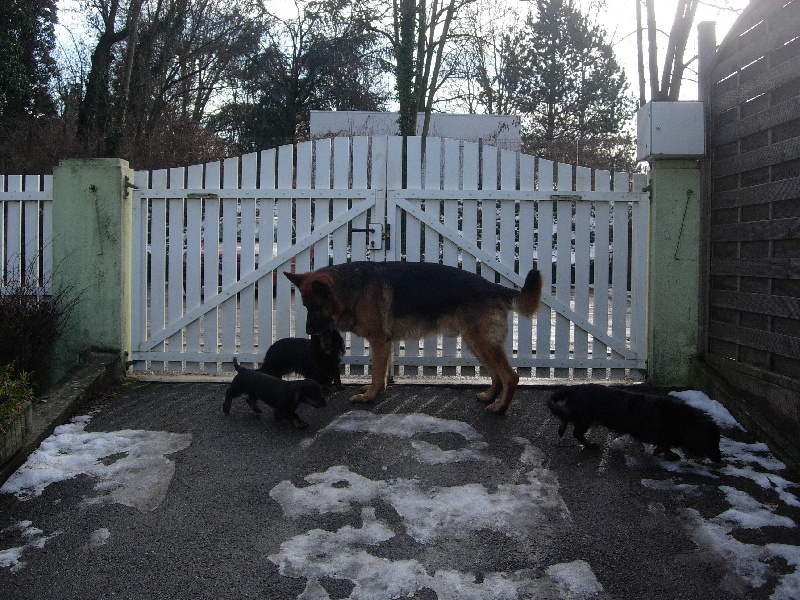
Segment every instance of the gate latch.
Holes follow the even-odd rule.
[[[382,245],[384,237],[383,232],[383,225],[379,223],[369,223],[368,228],[352,228],[350,231],[354,233],[359,232],[364,232],[368,234],[367,239],[368,247],[373,250],[377,250],[382,249]]]

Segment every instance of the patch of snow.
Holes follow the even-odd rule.
[[[165,457],[188,447],[191,441],[191,434],[129,430],[110,432],[86,432],[85,428],[91,418],[84,416],[74,419],[71,423],[57,427],[52,435],[43,441],[27,460],[0,488],[0,493],[11,493],[24,500],[40,496],[47,486],[85,474],[97,480],[94,489],[99,495],[85,500],[89,504],[114,502],[143,511],[152,511],[162,502],[174,473],[175,463]]]
[[[440,544],[464,541],[461,562],[470,565],[469,542],[480,531],[492,531],[524,545],[547,538],[547,533],[570,516],[560,493],[557,476],[544,467],[544,454],[523,437],[513,439],[521,448],[518,468],[507,472],[515,481],[489,487],[475,480],[451,486],[406,477],[371,479],[341,464],[304,476],[305,486],[282,480],[268,494],[280,505],[286,517],[304,520],[328,514],[360,515],[361,525],[345,525],[334,531],[313,529],[283,542],[278,551],[268,557],[284,576],[307,578],[306,588],[298,598],[309,600],[330,598],[324,586],[324,578],[347,579],[355,586],[348,598],[377,600],[412,596],[424,588],[435,591],[439,598],[482,599],[515,599],[520,597],[588,599],[603,591],[588,564],[582,561],[552,566],[539,578],[529,569],[511,572],[476,573],[454,569],[434,569],[416,558],[391,560],[378,556],[377,546],[388,548],[398,532],[411,536],[418,544],[433,548]],[[357,432],[409,441],[403,446],[415,461],[439,466],[468,460],[477,462],[476,469],[498,461],[486,453],[487,445],[480,434],[466,423],[417,414],[378,415],[364,411],[347,412],[319,432]],[[446,451],[430,441],[413,439],[417,434],[457,434],[463,438],[463,448]],[[390,505],[403,523],[399,532],[376,516],[376,506]]]
[[[44,535],[43,530],[32,526],[32,521],[25,520],[3,530],[3,533],[18,532],[20,538],[23,543],[22,545],[10,548],[4,550],[0,550],[0,568],[7,567],[13,574],[24,568],[26,563],[21,560],[23,554],[30,549],[35,549],[39,550],[43,549],[47,542],[62,533],[57,531],[49,535]]]

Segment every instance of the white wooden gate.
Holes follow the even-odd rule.
[[[281,271],[304,271],[350,260],[436,261],[465,268],[506,285],[521,285],[529,269],[536,263],[545,281],[542,309],[533,320],[510,315],[509,356],[524,378],[637,378],[644,367],[648,204],[641,177],[625,174],[613,174],[560,164],[514,152],[454,140],[426,139],[408,138],[406,186],[403,182],[403,138],[357,137],[303,143],[205,165],[136,174],[134,260],[140,264],[134,284],[133,361],[136,370],[218,373],[229,369],[234,355],[243,363],[257,364],[273,340],[304,333],[305,310]],[[405,376],[479,376],[476,359],[456,339],[438,338],[401,341],[395,351],[395,373]],[[348,336],[347,375],[364,377],[370,359],[367,344],[356,336]]]

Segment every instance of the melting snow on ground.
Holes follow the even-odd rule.
[[[466,480],[453,485],[394,476],[370,478],[341,463],[305,476],[303,485],[282,481],[269,492],[288,517],[308,522],[336,515],[352,515],[355,521],[332,530],[321,526],[285,541],[269,558],[284,576],[306,578],[303,600],[323,600],[330,597],[323,584],[331,578],[351,582],[350,598],[387,599],[412,595],[426,587],[442,598],[592,598],[603,591],[589,564],[582,560],[552,565],[535,574],[529,570],[474,573],[471,569],[427,564],[425,551],[400,561],[384,558],[380,549],[400,536],[408,536],[420,547],[435,553],[436,546],[454,544],[464,552],[463,565],[470,565],[470,540],[488,530],[520,545],[547,538],[549,531],[571,517],[560,495],[557,475],[543,467],[541,451],[524,438],[514,440],[519,446],[519,462],[501,473],[510,480],[485,486],[485,473],[498,473],[499,460],[487,452],[487,441],[469,424],[420,414],[382,415],[352,410],[303,443],[311,446],[320,435],[343,433],[367,433],[379,447],[382,439],[411,460],[431,466],[468,465]],[[785,513],[800,506],[796,484],[779,475],[786,467],[771,455],[766,445],[740,442],[742,428],[723,406],[701,393],[689,391],[672,394],[710,414],[723,430],[721,445],[725,466],[711,469],[706,463],[683,460],[674,462],[647,457],[638,449],[630,450],[618,439],[613,445],[626,453],[627,464],[633,468],[655,464],[667,475],[664,479],[642,479],[643,486],[684,495],[688,503],[707,486],[718,487],[729,508],[708,519],[692,508],[683,509],[688,530],[700,547],[714,552],[741,581],[754,588],[773,585],[772,600],[800,599],[800,546],[786,543],[751,544],[740,541],[742,532],[799,530],[796,522]],[[90,504],[113,502],[145,511],[154,510],[163,499],[175,470],[168,456],[189,446],[191,435],[149,431],[85,432],[89,417],[80,417],[56,430],[0,490],[23,500],[39,496],[48,485],[83,475],[93,478],[95,495],[84,501]],[[61,531],[46,533],[26,520],[0,531],[14,546],[0,551],[0,566],[15,572],[24,567],[24,553],[42,548]],[[418,436],[441,433],[458,436],[462,442],[457,449],[445,449]],[[103,527],[89,534],[87,548],[96,549],[106,543],[112,533]],[[763,503],[746,490],[756,486],[772,498]],[[399,518],[390,523],[379,515],[389,505]],[[720,485],[720,472],[729,480],[742,480],[742,486]]]
[[[314,529],[285,541],[270,558],[284,576],[305,578],[308,584],[300,597],[306,600],[322,600],[330,597],[323,585],[325,578],[346,579],[354,586],[348,598],[380,600],[411,596],[427,587],[441,598],[473,599],[531,597],[589,599],[603,591],[589,564],[581,560],[549,566],[539,578],[530,570],[479,574],[454,568],[436,569],[415,558],[392,560],[382,557],[378,547],[405,533],[421,546],[433,548],[451,542],[466,542],[479,531],[494,531],[523,546],[546,536],[547,531],[569,517],[555,474],[542,467],[543,454],[524,437],[514,440],[521,448],[518,469],[523,482],[502,483],[490,489],[479,481],[466,481],[459,485],[441,486],[417,479],[395,478],[376,480],[358,474],[346,465],[334,465],[322,472],[307,474],[304,485],[298,486],[286,480],[269,491],[288,517],[295,519],[335,514],[360,514],[360,526],[344,525],[336,530]],[[485,453],[488,444],[476,430],[464,422],[441,419],[421,414],[379,415],[364,411],[351,411],[338,418],[321,432],[356,432],[408,441],[407,454],[420,463],[436,465],[472,461],[477,465],[496,462],[495,458]],[[417,434],[446,433],[459,435],[465,444],[457,450],[444,450],[435,444],[412,439]],[[396,530],[376,515],[376,507],[389,504],[402,521],[402,527]],[[471,563],[469,542],[460,546],[466,564]],[[482,473],[474,471],[477,480]]]
[[[174,474],[175,464],[166,456],[189,447],[192,435],[132,430],[109,432],[86,432],[85,428],[90,420],[89,415],[74,418],[71,423],[57,427],[54,432],[0,488],[0,493],[12,493],[23,501],[40,496],[47,486],[82,475],[95,479],[95,496],[83,500],[88,504],[117,503],[144,511],[152,511],[162,502]],[[16,525],[2,530],[4,537],[19,536],[21,545],[0,551],[0,568],[7,567],[15,573],[26,565],[20,558],[29,550],[42,549],[58,532],[46,535],[29,521],[23,521]],[[106,543],[111,534],[107,528],[101,528],[91,533],[87,545],[88,549],[94,549]]]
[[[18,523],[1,531],[4,536],[15,536],[19,538],[21,545],[0,551],[0,568],[5,567],[9,568],[12,573],[16,572],[24,567],[25,562],[21,560],[24,553],[29,550],[41,550],[45,545],[49,541],[61,533],[57,531],[46,536],[44,531],[33,526],[32,522],[26,520]]]
[[[688,507],[685,511],[688,530],[700,547],[714,551],[735,574],[753,588],[759,588],[771,582],[778,581],[770,598],[774,600],[794,600],[800,597],[800,545],[771,543],[761,546],[740,542],[736,536],[737,531],[767,528],[780,528],[797,530],[797,523],[792,519],[777,512],[781,505],[800,507],[796,492],[797,485],[777,474],[786,469],[785,465],[774,457],[764,443],[749,444],[723,437],[720,445],[725,465],[720,471],[727,476],[751,481],[775,496],[768,504],[763,504],[744,491],[730,486],[718,486],[731,508],[707,520],[696,510]],[[699,463],[688,461],[669,462],[658,458],[658,463],[675,477],[667,480],[642,479],[643,486],[692,494],[698,487],[683,483],[682,476],[690,474],[707,478],[710,485],[717,485],[719,477]],[[701,392],[688,391],[671,393],[709,414],[721,428],[724,437],[725,430],[744,430],[724,407]],[[637,459],[630,458],[629,465]]]
[[[57,427],[54,432],[0,488],[0,493],[12,493],[22,500],[40,496],[47,485],[85,475],[97,480],[94,489],[97,495],[85,501],[90,504],[114,502],[143,511],[152,511],[162,502],[174,473],[175,465],[166,456],[189,447],[192,435],[138,430],[127,430],[112,432],[85,432],[90,416],[76,417],[71,423]]]

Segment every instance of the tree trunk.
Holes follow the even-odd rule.
[[[659,87],[658,72],[657,47],[657,35],[654,4],[654,0],[646,0],[647,20],[649,55],[649,75],[651,91],[651,100],[658,100],[662,99]]]
[[[104,29],[99,38],[91,59],[91,66],[87,81],[85,94],[79,110],[77,126],[77,135],[84,147],[91,154],[106,155],[102,142],[109,124],[111,96],[109,87],[110,69],[112,61],[112,47],[127,36],[127,29],[114,32],[114,25],[119,7],[119,0],[113,0],[110,5],[108,13],[104,18]],[[97,144],[93,150],[89,149],[90,144]]]
[[[416,6],[414,0],[395,0],[395,8],[396,22],[395,27],[396,35],[395,48],[397,66],[396,81],[399,105],[399,116],[398,123],[401,136],[415,135],[416,126],[416,113],[417,103],[413,88],[414,82],[414,33],[416,18]]]
[[[124,133],[130,90],[130,85],[134,60],[139,22],[143,0],[131,0],[126,27],[129,33],[125,54],[122,78],[119,89],[114,127],[106,141],[106,148],[108,153],[114,156],[118,154]]]
[[[438,88],[437,84],[441,67],[444,48],[455,11],[455,0],[450,0],[443,28],[442,34],[436,45],[436,58],[433,70],[428,86],[428,92],[426,104],[424,110],[424,121],[422,133],[423,138],[428,136],[432,106],[435,94]]]
[[[636,7],[637,41],[637,59],[639,90],[639,105],[642,106],[647,103],[646,96],[646,84],[644,66],[643,33],[642,21],[641,0],[635,0]]]

